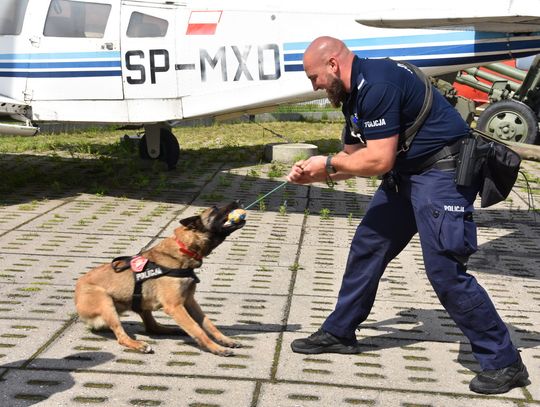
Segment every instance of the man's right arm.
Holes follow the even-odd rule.
[[[332,159],[332,164],[338,172],[331,178],[336,180],[345,179],[348,177],[341,178],[340,174],[346,174],[349,176],[368,176],[381,175],[387,172],[393,167],[396,155],[398,139],[398,134],[393,136],[379,139],[369,140],[365,146],[363,144],[345,145],[343,151],[335,155]]]

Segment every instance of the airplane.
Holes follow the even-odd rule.
[[[413,63],[429,75],[435,76],[491,62],[540,54],[540,0],[454,1],[447,5],[421,0],[381,0],[372,3],[348,0],[327,4],[310,0],[226,0],[3,0],[0,4],[0,120],[0,133],[29,135],[37,133],[40,124],[50,122],[101,123],[144,126],[141,154],[147,158],[161,158],[173,169],[179,157],[179,145],[170,128],[171,122],[204,117],[226,118],[265,111],[282,104],[324,98],[324,94],[314,92],[303,71],[302,56],[310,41],[323,34],[341,38],[359,57],[399,59]]]

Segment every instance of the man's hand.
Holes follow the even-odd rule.
[[[306,160],[302,160],[295,163],[292,168],[286,179],[290,182],[300,184],[307,184],[326,180],[327,176],[325,167],[326,165],[326,156],[313,156]]]

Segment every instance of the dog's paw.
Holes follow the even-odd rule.
[[[224,336],[224,337],[217,339],[216,340],[218,343],[226,347],[231,348],[239,348],[243,346],[240,342],[235,341],[232,339],[228,337]]]
[[[154,353],[154,351],[153,349],[148,343],[144,342],[141,341],[139,346],[138,349],[141,353],[150,354]]]
[[[242,343],[234,341],[229,341],[222,344],[225,346],[231,348],[239,348],[243,347]]]
[[[234,354],[234,353],[231,349],[219,346],[219,347],[216,348],[211,350],[211,352],[217,355],[222,356],[233,356]]]

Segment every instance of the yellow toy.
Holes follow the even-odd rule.
[[[240,222],[246,218],[246,211],[243,209],[236,209],[232,211],[231,211],[228,216],[228,223],[235,224],[236,224]]]

